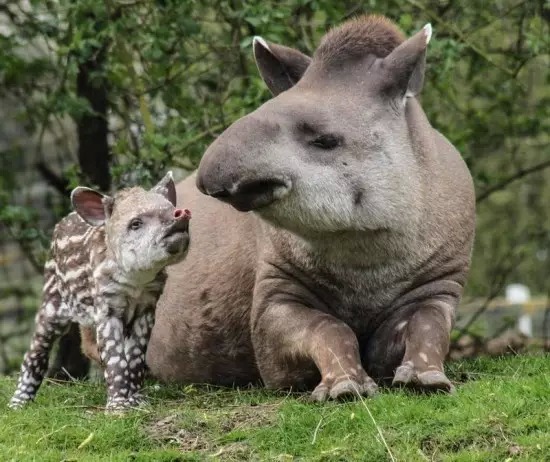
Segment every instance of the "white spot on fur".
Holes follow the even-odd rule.
[[[128,351],[136,345],[136,343],[133,337],[131,337],[127,339],[125,343],[126,350]]]
[[[67,283],[79,278],[86,273],[87,269],[88,268],[79,268],[74,270],[70,270],[65,273],[60,272],[59,275],[62,280]]]
[[[419,357],[426,363],[428,362],[428,358],[426,354],[426,353],[421,352],[420,354],[419,352]]]
[[[409,321],[403,321],[398,324],[397,325],[395,329],[398,331],[400,331],[404,329],[407,326],[408,322]]]

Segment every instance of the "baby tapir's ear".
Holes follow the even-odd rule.
[[[149,191],[160,194],[170,201],[176,207],[176,190],[172,172],[168,170],[167,174]]]
[[[112,213],[113,203],[113,199],[109,196],[104,195],[92,189],[84,187],[76,187],[71,194],[71,201],[74,209],[84,221],[93,226],[102,226]]]

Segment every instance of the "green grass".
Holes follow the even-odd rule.
[[[0,378],[0,460],[75,461],[128,461],[238,460],[377,461],[391,460],[388,449],[398,461],[463,461],[550,460],[550,356],[525,356],[500,359],[483,359],[449,365],[449,375],[459,386],[456,396],[414,394],[401,390],[383,390],[377,398],[356,402],[315,404],[309,402],[306,395],[290,395],[257,389],[235,390],[211,388],[165,386],[150,383],[147,390],[153,404],[142,411],[135,411],[123,417],[111,417],[103,415],[104,388],[99,384],[82,383],[62,384],[50,382],[41,387],[36,403],[19,412],[4,408],[15,385],[14,378]]]

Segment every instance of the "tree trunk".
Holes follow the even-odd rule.
[[[77,121],[78,143],[78,157],[81,170],[86,179],[92,184],[107,192],[111,182],[109,167],[110,156],[108,144],[108,131],[107,110],[108,104],[106,79],[99,77],[103,72],[106,55],[106,46],[93,52],[87,61],[80,63],[77,78],[77,92],[78,96],[87,100],[93,113],[84,115]]]
[[[91,110],[76,120],[78,140],[78,158],[81,171],[87,184],[108,192],[111,184],[111,179],[109,167],[110,157],[108,142],[108,122],[107,118],[108,102],[108,83],[104,73],[108,44],[104,43],[100,46],[91,48],[85,56],[77,57],[79,62],[76,86],[78,96],[88,101]],[[81,352],[81,342],[80,333],[77,325],[72,325],[68,333],[60,339],[57,356],[49,372],[50,376],[66,379],[75,378],[79,379],[84,378],[89,374],[90,361]],[[106,17],[97,17],[96,12],[81,12],[87,21],[93,21],[97,33],[107,25]]]

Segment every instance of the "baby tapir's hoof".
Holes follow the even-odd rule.
[[[24,400],[12,399],[8,404],[8,408],[15,410],[17,410],[23,408],[29,401]]]
[[[126,397],[113,398],[108,401],[106,408],[105,413],[111,415],[121,415],[131,410],[143,407],[148,404],[146,399],[144,395],[138,392],[130,396]]]
[[[397,386],[405,386],[427,392],[442,391],[452,394],[456,391],[453,385],[443,372],[436,369],[420,370],[414,367],[414,365],[410,362],[406,362],[397,368],[395,374],[392,385]]]
[[[349,375],[343,375],[333,380],[323,380],[314,390],[311,396],[312,400],[321,402],[329,399],[343,399],[362,396],[364,395],[369,396],[375,395],[378,389],[376,384],[365,372],[361,378],[356,378]]]
[[[135,408],[137,407],[141,407],[145,406],[149,403],[148,402],[146,398],[143,394],[139,393],[134,393],[133,395],[129,397],[128,401],[130,402],[131,406]]]

